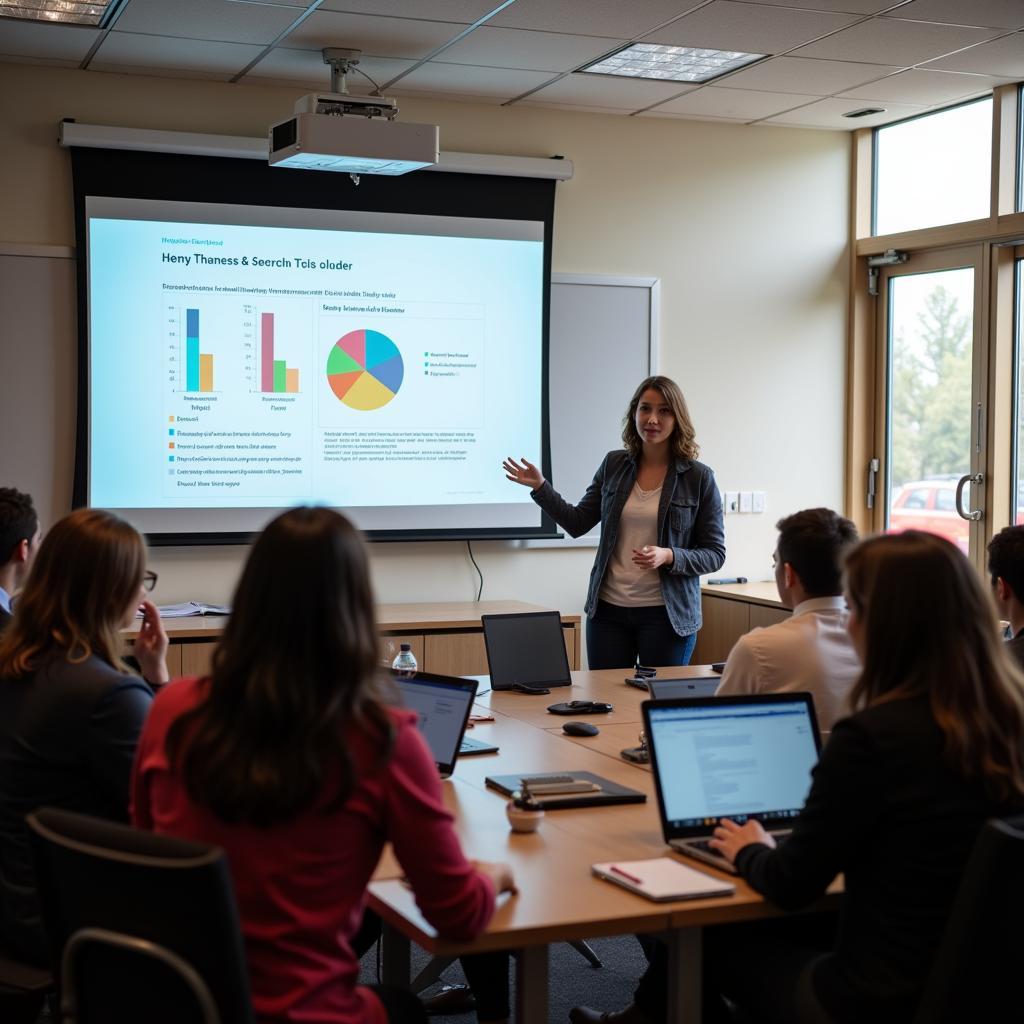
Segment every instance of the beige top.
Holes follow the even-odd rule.
[[[620,515],[618,536],[599,595],[600,599],[614,605],[632,607],[656,606],[664,603],[661,588],[659,570],[643,569],[632,563],[632,552],[645,546],[657,544],[657,519],[662,485],[652,491],[643,491],[635,483]]]

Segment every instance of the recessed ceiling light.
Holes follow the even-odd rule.
[[[885,112],[885,108],[866,107],[847,112],[842,115],[847,118],[859,118],[873,115]]]
[[[767,54],[759,54],[702,48],[645,43],[633,43],[577,70],[586,73],[655,80],[703,83],[762,59]]]
[[[73,24],[100,27],[116,7],[122,6],[120,0],[49,0],[0,0],[0,17],[67,24]]]

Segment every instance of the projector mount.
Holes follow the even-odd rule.
[[[327,48],[322,51],[323,61],[331,67],[331,93],[314,94],[315,103],[307,102],[314,97],[303,97],[301,111],[296,107],[296,113],[304,112],[335,116],[359,116],[367,118],[381,118],[391,121],[397,117],[399,109],[395,100],[381,96],[353,96],[348,93],[347,75],[360,61],[361,51],[357,49],[341,48]]]

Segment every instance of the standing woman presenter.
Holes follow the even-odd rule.
[[[623,420],[623,449],[607,453],[579,504],[567,503],[529,461],[509,458],[502,464],[508,479],[531,488],[531,497],[568,533],[576,538],[601,523],[601,536],[586,600],[588,662],[591,669],[629,667],[638,662],[647,665],[687,665],[702,621],[698,576],[719,570],[725,559],[722,503],[711,468],[695,460],[699,451],[686,402],[677,384],[665,376],[651,376],[637,387]]]

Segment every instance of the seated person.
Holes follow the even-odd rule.
[[[988,565],[1000,617],[1010,621],[1012,636],[1008,641],[1008,647],[1020,665],[1024,668],[1024,526],[1011,526],[1005,528],[992,538],[988,547]]]
[[[778,522],[779,535],[774,559],[776,583],[780,598],[793,612],[789,619],[768,627],[755,629],[740,638],[729,653],[717,694],[751,694],[786,691],[812,693],[821,730],[828,733],[836,720],[848,713],[846,699],[860,671],[860,662],[846,629],[847,613],[841,582],[842,558],[858,538],[855,524],[828,509],[818,508],[800,511]]]
[[[972,566],[955,545],[933,534],[909,531],[867,539],[846,560],[846,591],[850,609],[849,631],[865,667],[850,696],[855,714],[838,722],[813,774],[809,796],[790,837],[778,847],[757,821],[719,823],[712,843],[756,890],[784,909],[800,909],[819,899],[839,872],[845,875],[845,894],[834,939],[827,946],[811,935],[816,915],[705,929],[704,963],[705,1021],[725,1020],[722,993],[754,1020],[776,1024],[903,1024],[912,1019],[977,833],[986,818],[1019,813],[1024,804],[1024,677],[998,640],[993,607]],[[574,1022],[639,1022],[664,1020],[666,957],[656,952],[631,1007],[619,1014],[574,1010]]]
[[[353,948],[363,916],[367,886],[386,842],[391,842],[425,917],[443,936],[468,941],[484,930],[492,914],[497,893],[514,889],[507,866],[466,861],[443,803],[437,768],[417,727],[417,714],[394,707],[390,682],[381,676],[367,553],[358,531],[340,514],[325,508],[296,508],[274,519],[253,546],[232,602],[233,610],[215,654],[211,676],[182,680],[158,695],[141,740],[133,784],[133,820],[137,826],[218,845],[227,852],[239,907],[255,1012],[261,1022],[316,1021],[325,1024],[380,1024],[423,1019],[418,999],[403,990],[357,986],[359,963]]]
[[[0,634],[5,630],[10,621],[12,612],[11,601],[13,593],[23,583],[39,543],[40,533],[38,518],[30,496],[11,488],[0,488]]]
[[[145,613],[134,652],[146,678],[156,685],[167,681],[166,638],[155,606],[145,599],[145,587],[156,580],[145,568],[146,552],[142,538],[128,523],[103,510],[80,509],[55,524],[42,542],[8,628],[0,640],[0,944],[18,952],[20,958],[44,965],[48,959],[35,890],[25,815],[43,805],[127,822],[132,759],[153,694],[150,684],[128,670],[121,658],[121,629],[134,623],[140,603]]]

